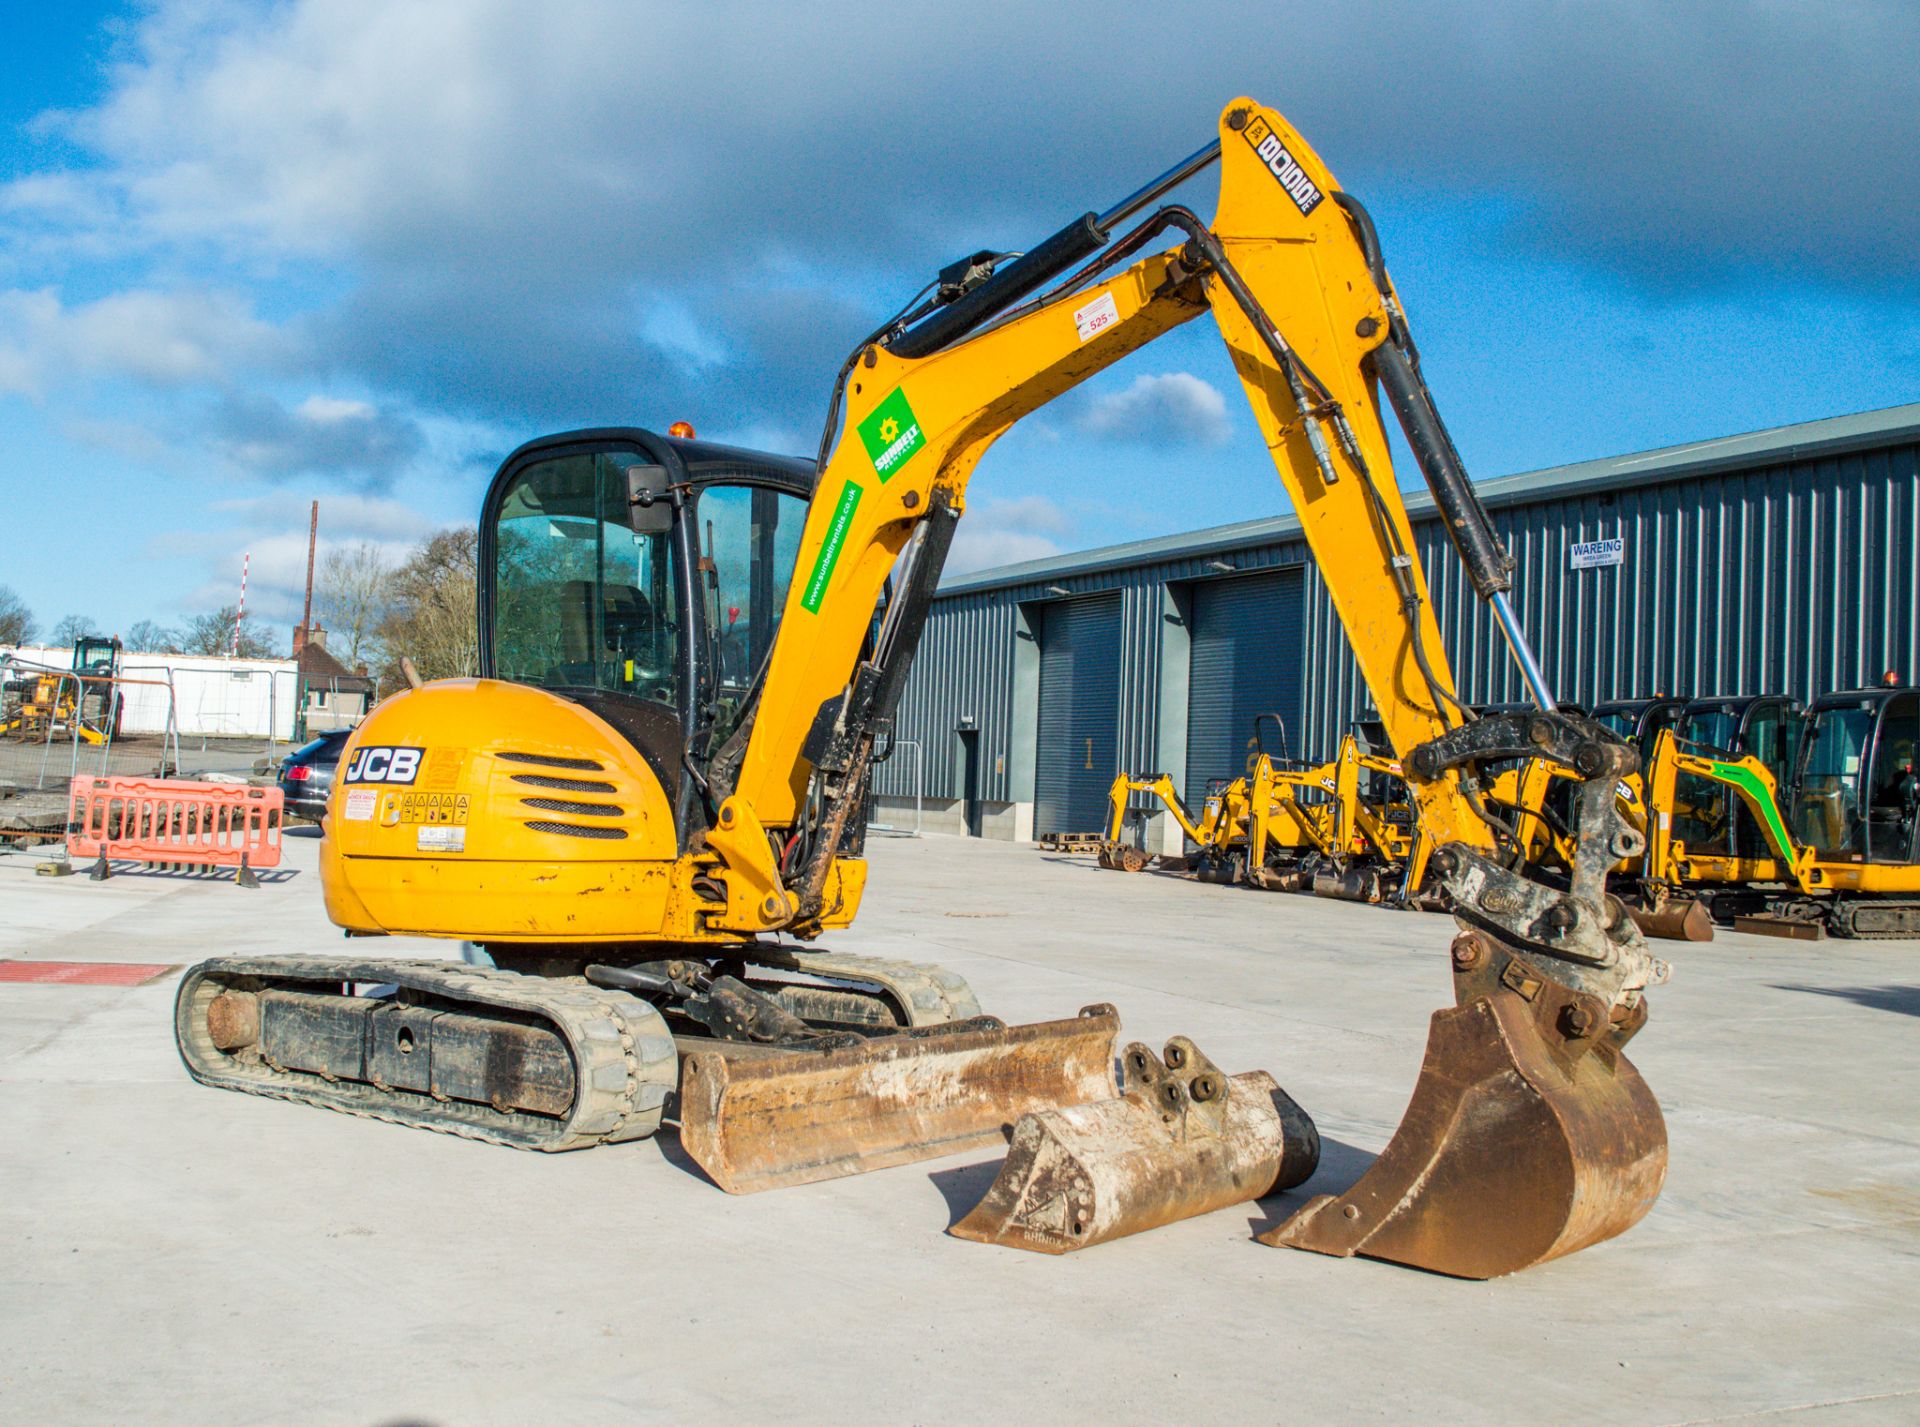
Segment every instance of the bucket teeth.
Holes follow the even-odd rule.
[[[1667,1162],[1667,1136],[1658,1103],[1617,1045],[1640,1024],[1631,1020],[1618,1038],[1604,1034],[1583,1042],[1565,1030],[1575,1019],[1537,982],[1533,1000],[1504,986],[1434,1015],[1422,1070],[1403,1120],[1378,1160],[1346,1194],[1319,1197],[1259,1240],[1339,1256],[1363,1255],[1475,1280],[1496,1277],[1571,1253],[1623,1232],[1645,1216],[1661,1190]]]
[[[1317,1165],[1320,1144],[1312,1122],[1264,1070],[1226,1076],[1184,1036],[1169,1041],[1163,1059],[1136,1042],[1123,1054],[1120,1096],[1027,1114],[1015,1126],[1009,1153],[993,1185],[979,1204],[950,1230],[958,1237],[1056,1255],[1238,1204],[1305,1181]]]
[[[726,1192],[744,1193],[823,1180],[1001,1144],[1010,1124],[1032,1109],[1110,1096],[1113,1047],[1120,1023],[1112,1006],[1095,1004],[1073,1019],[1010,1027],[990,1018],[915,1029],[839,1049],[786,1051],[745,1055],[718,1049],[689,1053],[682,1064],[679,1138],[690,1156]]]

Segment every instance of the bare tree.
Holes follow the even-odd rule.
[[[31,611],[22,598],[9,587],[0,586],[0,644],[22,645],[30,643],[37,632],[37,623]]]
[[[378,546],[365,541],[359,545],[331,550],[322,564],[317,585],[316,614],[319,622],[330,631],[328,650],[350,669],[362,662],[380,663],[377,643],[391,600],[395,569]]]
[[[131,626],[124,638],[126,650],[142,652],[181,652],[182,635],[178,631],[149,619],[142,619]]]
[[[50,636],[53,646],[58,647],[72,646],[79,638],[97,636],[99,624],[89,616],[69,614],[65,616],[54,626]]]
[[[181,637],[182,652],[206,655],[226,655],[234,649],[234,634],[237,609],[232,604],[216,611],[191,618],[183,630]],[[249,614],[241,623],[237,652],[240,657],[253,658],[273,657],[276,651],[271,631],[260,627]]]
[[[443,531],[422,544],[392,576],[390,606],[378,632],[388,663],[381,680],[383,687],[400,687],[404,681],[397,664],[402,656],[410,657],[424,680],[470,676],[479,671],[476,610],[477,532],[472,526]]]

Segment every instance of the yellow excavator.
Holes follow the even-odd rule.
[[[1186,1041],[1126,1049],[1115,1085],[1113,1008],[1034,1026],[1001,1025],[951,972],[810,949],[857,914],[864,883],[858,815],[979,458],[1013,423],[1180,325],[1210,312],[1225,342],[1436,848],[1431,863],[1462,926],[1450,956],[1455,1004],[1434,1014],[1423,1070],[1401,1128],[1357,1185],[1309,1202],[1262,1241],[1484,1278],[1575,1251],[1634,1225],[1658,1197],[1667,1162],[1664,1120],[1624,1049],[1647,1019],[1646,989],[1665,973],[1603,881],[1630,838],[1611,794],[1634,754],[1600,726],[1560,712],[1511,609],[1510,566],[1433,404],[1370,217],[1277,111],[1237,98],[1205,146],[1105,212],[1087,212],[1020,256],[972,254],[855,347],[838,372],[817,462],[789,460],[631,428],[576,431],[523,445],[494,477],[480,516],[479,678],[430,683],[384,702],[355,731],[333,790],[321,868],[328,915],[351,934],[411,933],[477,942],[495,966],[346,956],[215,958],[189,970],[176,1001],[176,1033],[187,1067],[205,1083],[531,1148],[562,1149],[651,1135],[671,1111],[690,1155],[726,1189],[770,1188],[997,1142],[1014,1127],[1000,1180],[955,1233],[1055,1252],[1299,1183],[1318,1153],[1310,1124],[1262,1072],[1225,1076]],[[1381,422],[1398,417],[1472,582],[1505,633],[1536,705],[1528,712],[1476,718],[1456,695]],[[1547,756],[1579,773],[1580,847],[1559,886],[1519,872],[1480,803],[1478,764]],[[1217,163],[1221,198],[1211,224],[1164,196]]]
[[[1118,774],[1109,789],[1107,825],[1097,853],[1101,867],[1136,873],[1151,864],[1152,856],[1126,833],[1133,798],[1141,794],[1163,805],[1195,850],[1185,859],[1188,870],[1206,880],[1265,887],[1264,874],[1271,863],[1284,866],[1305,853],[1330,847],[1334,829],[1331,803],[1307,804],[1296,795],[1304,789],[1334,789],[1335,765],[1298,763],[1287,757],[1285,727],[1276,713],[1257,716],[1245,773],[1230,780],[1216,780],[1209,784],[1198,817],[1189,809],[1169,773]],[[1270,722],[1278,731],[1278,757],[1266,750],[1261,727]]]
[[[1145,870],[1153,858],[1124,834],[1132,796],[1143,794],[1161,802],[1196,849],[1186,858],[1188,872],[1202,880],[1274,891],[1304,892],[1355,901],[1412,903],[1423,881],[1432,847],[1407,796],[1398,759],[1373,749],[1382,736],[1376,733],[1362,745],[1363,724],[1343,736],[1335,758],[1322,764],[1301,764],[1267,754],[1256,732],[1249,773],[1210,789],[1198,819],[1189,811],[1168,774],[1119,774],[1110,789],[1108,824],[1099,852],[1100,866],[1131,873]]]
[[[0,737],[12,736],[16,741],[35,741],[64,735],[97,747],[118,738],[125,700],[117,688],[122,648],[120,639],[84,634],[74,644],[70,674],[49,670],[36,671],[8,685],[7,707],[0,717]]]
[[[1649,877],[1659,877],[1683,897],[1733,887],[1714,898],[1716,915],[1749,913],[1737,926],[1776,933],[1872,938],[1920,934],[1920,743],[1920,690],[1883,687],[1839,691],[1819,697],[1804,711],[1787,698],[1724,700],[1731,726],[1717,729],[1705,718],[1680,725],[1687,732],[1719,735],[1720,748],[1662,731],[1647,777],[1651,805],[1673,808],[1672,816],[1656,817],[1646,856]]]

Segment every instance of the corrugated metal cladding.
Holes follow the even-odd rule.
[[[1102,825],[1115,768],[1120,678],[1119,640],[1120,602],[1113,594],[1055,603],[1046,608],[1038,633],[1040,651],[1035,786],[1035,833],[1092,829]]]
[[[1300,570],[1284,570],[1256,576],[1211,581],[1195,587],[1191,606],[1185,787],[1197,797],[1213,779],[1234,779],[1247,771],[1256,718],[1273,713],[1284,723],[1283,731],[1263,727],[1263,746],[1278,757],[1299,733],[1303,583]]]
[[[1479,490],[1516,561],[1513,598],[1559,696],[1584,703],[1637,695],[1784,692],[1800,698],[1876,680],[1889,667],[1914,682],[1920,670],[1920,403],[1916,405],[1480,483]],[[972,716],[981,730],[982,798],[1003,803],[1032,799],[1034,788],[1012,786],[1015,745],[1038,711],[1016,707],[1016,649],[1043,624],[1043,608],[1063,599],[1111,591],[1119,595],[1115,760],[1127,770],[1185,772],[1191,620],[1197,587],[1263,570],[1300,568],[1303,588],[1300,728],[1289,729],[1297,754],[1326,755],[1367,700],[1343,632],[1295,521],[1285,516],[983,572],[956,580],[937,597],[898,718],[899,736],[925,745],[927,796],[954,799],[955,729]],[[1521,682],[1484,606],[1471,593],[1428,497],[1409,494],[1418,547],[1462,697],[1488,703],[1522,698]],[[1620,564],[1573,568],[1574,543],[1620,539]],[[896,759],[876,772],[877,792],[912,794],[911,760]]]

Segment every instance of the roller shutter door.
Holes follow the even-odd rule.
[[[1035,821],[1036,832],[1090,832],[1104,828],[1108,792],[1117,771],[1120,600],[1117,594],[1047,605],[1042,616]]]
[[[1256,715],[1274,712],[1285,721],[1290,752],[1300,758],[1302,647],[1304,584],[1300,569],[1202,583],[1193,588],[1185,797],[1197,804],[1211,780],[1236,778],[1247,770]],[[1270,723],[1261,730],[1270,746],[1274,741]]]

